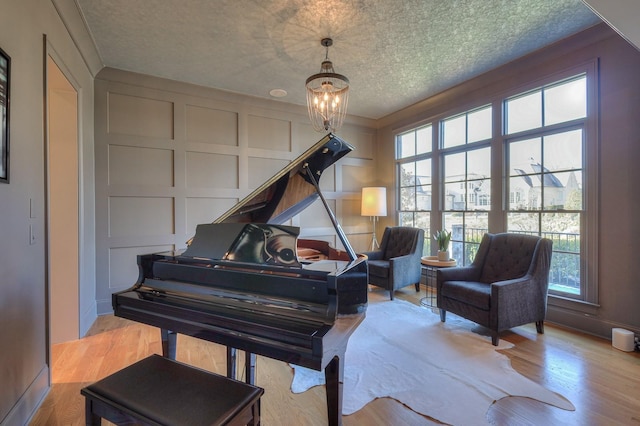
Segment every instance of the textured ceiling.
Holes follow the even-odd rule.
[[[523,55],[598,23],[600,19],[579,0],[212,0],[76,0],[105,66],[177,80],[268,99],[270,89],[285,89],[289,94],[280,101],[305,105],[304,84],[307,76],[319,72],[325,52],[319,41],[328,36],[335,40],[328,53],[337,72],[345,75],[352,81],[348,113],[371,118],[380,118]]]

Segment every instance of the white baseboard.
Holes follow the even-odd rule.
[[[0,421],[0,426],[22,426],[28,424],[31,418],[36,412],[40,405],[44,400],[50,389],[50,380],[49,367],[45,364],[35,379],[8,413],[6,417]]]

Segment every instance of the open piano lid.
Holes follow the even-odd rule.
[[[351,261],[357,258],[355,253],[320,190],[319,181],[324,170],[355,149],[351,145],[334,135],[329,133],[314,145],[256,189],[232,208],[213,221],[213,224],[229,223],[244,224],[252,223],[259,224],[272,224],[279,225],[287,221],[302,211],[312,203],[320,198]],[[206,239],[210,242],[217,241],[215,250],[210,246],[208,252],[212,255],[214,251],[223,254],[229,246],[226,239]],[[200,250],[195,248],[196,244],[195,237],[189,243],[189,247],[184,255],[199,255]],[[233,235],[237,235],[239,228],[231,227],[228,231]],[[204,226],[199,225],[198,233],[204,232]],[[220,258],[216,255],[207,257]]]

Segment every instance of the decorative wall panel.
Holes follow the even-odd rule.
[[[291,152],[291,138],[290,121],[286,121],[272,118],[248,115],[248,137],[249,147],[280,151]]]
[[[109,93],[108,100],[108,118],[107,125],[108,133],[112,133],[168,139],[173,139],[173,102],[145,98],[114,93]]]
[[[318,141],[318,140],[324,135],[314,130],[308,120],[306,122],[300,123],[295,123],[292,127],[292,139],[294,143],[293,147],[300,152],[304,152],[308,148]]]
[[[109,237],[127,237],[161,235],[174,233],[174,205],[173,198],[151,197],[116,197],[109,198]]]
[[[323,192],[328,191],[332,192],[336,191],[336,177],[335,179],[336,168],[334,164],[332,166],[324,170],[320,178],[320,182],[319,183],[320,187]]]
[[[173,150],[115,145],[109,145],[108,174],[108,180],[110,185],[146,185],[173,186],[174,168]]]
[[[239,200],[238,198],[197,198],[189,197],[185,199],[186,209],[186,229],[187,235],[193,235],[198,224],[210,223],[237,204]]]
[[[249,189],[252,190],[256,188],[270,178],[276,173],[288,165],[290,161],[275,159],[250,157],[248,160],[248,179]]]
[[[341,130],[339,136],[356,148],[349,156],[349,158],[374,159],[375,132],[365,131],[354,126],[345,125]]]
[[[317,228],[328,227],[333,228],[333,225],[327,212],[321,200],[317,200],[299,214],[299,226],[303,228]],[[336,214],[336,204],[335,200],[326,200],[331,210]]]
[[[342,200],[342,214],[344,218],[342,222],[342,226],[347,227],[353,227],[358,226],[367,227],[371,227],[370,218],[361,216],[361,202],[360,198],[356,199]]]
[[[342,191],[350,191],[360,193],[362,187],[375,185],[375,169],[368,167],[362,167],[346,165],[342,167]]]
[[[238,188],[238,156],[196,152],[186,152],[186,184],[187,188]]]
[[[238,146],[238,114],[235,112],[220,110],[191,105],[186,105],[186,139],[190,142],[198,142],[221,145]]]

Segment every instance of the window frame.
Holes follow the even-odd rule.
[[[500,142],[502,157],[502,179],[508,179],[509,175],[506,145],[511,141],[524,139],[528,137],[553,134],[563,129],[571,129],[579,126],[584,129],[583,164],[583,207],[580,233],[581,243],[580,268],[581,275],[580,296],[551,290],[549,294],[550,298],[562,304],[564,299],[589,305],[598,306],[598,278],[597,235],[599,187],[598,153],[600,145],[598,128],[599,118],[599,70],[597,58],[559,72],[551,73],[542,78],[504,93],[501,102],[503,106],[501,120],[502,125]],[[586,75],[586,85],[587,105],[586,118],[574,120],[506,135],[506,115],[504,103],[507,99],[569,80],[582,74]],[[502,200],[503,222],[506,228],[509,209],[509,185],[504,182]]]
[[[587,107],[586,118],[577,121],[584,122],[583,199],[584,219],[581,223],[581,251],[580,258],[581,280],[581,293],[579,297],[571,297],[565,294],[549,293],[550,304],[569,307],[588,313],[595,312],[598,302],[598,258],[597,254],[598,240],[597,223],[598,225],[599,179],[598,154],[600,147],[599,122],[599,60],[595,58],[564,69],[541,73],[541,77],[533,79],[526,83],[493,92],[484,97],[480,102],[469,104],[463,96],[449,103],[445,111],[436,112],[427,119],[423,119],[414,125],[408,125],[394,131],[394,142],[399,134],[418,128],[426,123],[432,123],[432,139],[433,147],[429,155],[432,162],[432,196],[430,229],[441,229],[444,218],[444,205],[442,200],[444,192],[444,154],[455,151],[464,152],[489,142],[491,150],[491,197],[488,222],[489,233],[506,232],[509,210],[509,192],[506,150],[507,140],[524,137],[529,130],[506,135],[506,125],[504,105],[505,100],[582,74],[586,74]],[[440,141],[442,132],[441,122],[445,119],[480,109],[486,106],[492,106],[492,138],[488,141],[480,141],[443,149]],[[416,161],[427,156],[416,155],[415,157],[396,159],[396,172],[401,162]],[[397,204],[398,220],[400,219],[399,175],[396,173]],[[570,126],[571,121],[545,127],[546,131]],[[431,252],[435,246],[431,240]],[[425,251],[429,250],[426,244]]]
[[[425,243],[423,249],[424,253],[429,253],[429,248],[430,230],[432,225],[430,220],[435,200],[434,195],[434,174],[432,157],[434,145],[433,136],[433,124],[429,121],[424,121],[415,126],[411,126],[394,134],[395,170],[396,210],[396,220],[400,225],[407,226],[418,226],[419,219],[416,216],[422,215],[426,215],[430,218],[427,220],[428,226],[425,230]],[[403,166],[412,165],[415,172],[418,163],[422,161],[431,161],[431,175],[428,185],[431,189],[430,209],[426,210],[418,209],[417,196],[417,188],[425,185],[423,184],[419,185],[415,175],[413,185],[409,186],[403,184],[402,173]],[[400,158],[400,150],[399,145],[400,139],[409,132],[414,132],[414,137],[415,149],[413,155],[408,155]],[[418,152],[419,141],[417,136],[419,132],[426,128],[431,128],[431,144],[426,151]],[[403,189],[411,187],[414,188],[414,208],[411,210],[402,210],[402,204]],[[411,214],[411,220],[407,222],[406,217]]]
[[[470,232],[467,226],[468,217],[476,214],[477,210],[469,210],[469,186],[477,179],[469,179],[469,167],[468,156],[470,152],[488,149],[490,161],[489,168],[489,191],[491,198],[494,188],[491,180],[495,179],[491,163],[493,155],[493,142],[496,132],[494,116],[496,110],[494,102],[488,101],[476,105],[468,106],[461,111],[445,114],[438,119],[440,133],[437,143],[438,147],[439,181],[437,185],[441,195],[439,201],[439,211],[440,229],[447,228],[446,215],[461,214],[463,232],[460,237],[450,226],[448,230],[452,231],[451,248],[453,257],[462,256],[462,261],[458,266],[465,266],[472,261],[483,234],[478,237],[478,232]],[[448,210],[446,200],[447,192],[446,185],[451,182],[446,181],[446,169],[445,160],[446,156],[460,154],[465,154],[464,180],[455,182],[460,182],[460,188],[465,190],[464,203],[464,209],[456,209],[454,205]],[[487,138],[469,140],[469,117],[489,109],[490,124],[490,131]],[[445,146],[446,131],[446,123],[458,119],[463,116],[465,117],[465,132],[464,143],[451,146]],[[481,215],[486,215],[487,230],[489,226],[492,207],[490,201],[487,209],[480,210]]]

